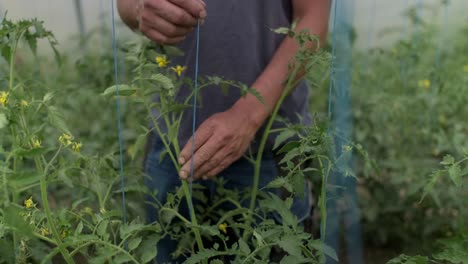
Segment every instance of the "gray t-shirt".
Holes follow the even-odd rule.
[[[208,16],[200,31],[199,70],[199,76],[218,76],[231,80],[236,80],[251,86],[269,63],[275,52],[283,40],[285,36],[274,33],[271,29],[290,26],[292,14],[291,0],[206,0]],[[205,120],[212,115],[229,109],[240,97],[240,91],[232,87],[227,94],[217,87],[210,87],[201,90],[201,107],[197,109],[196,121],[197,127]],[[284,102],[280,110],[280,116],[285,117],[294,122],[299,122],[297,114],[301,115],[306,123],[310,122],[310,117],[308,111],[308,90],[304,81],[295,90]],[[194,30],[178,47],[186,53],[183,57],[172,59],[173,63],[188,66],[184,75],[193,79],[195,66],[196,44],[196,34]],[[192,134],[192,110],[187,110],[180,128],[180,145],[183,146]],[[185,98],[190,92],[184,87],[178,94],[178,98]],[[260,130],[252,147],[254,152],[262,130]],[[274,138],[270,137],[267,148],[272,146]]]

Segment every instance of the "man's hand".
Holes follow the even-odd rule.
[[[183,40],[188,33],[197,25],[198,18],[202,20],[207,16],[206,5],[202,0],[118,0],[118,7],[120,15],[127,25],[142,32],[147,37],[158,44],[169,45],[176,44]]]
[[[262,122],[256,122],[246,109],[239,109],[234,107],[224,112],[216,114],[203,122],[197,130],[195,135],[194,170],[194,179],[207,179],[215,176],[221,172],[242,156],[250,145]],[[182,166],[179,174],[182,179],[189,179],[191,166],[193,137],[191,138],[182,150],[179,158],[179,162]]]

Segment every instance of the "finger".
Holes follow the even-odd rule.
[[[206,9],[206,5],[203,1],[185,0],[168,0],[172,3],[182,8],[193,16],[197,18],[204,19],[207,15]]]
[[[148,2],[148,5],[144,8],[148,8],[156,14],[162,18],[173,24],[185,27],[195,27],[197,24],[197,17],[193,16],[182,8],[168,1],[157,1],[157,3],[152,2]]]
[[[170,37],[168,38],[184,37],[190,32],[192,28],[182,27],[173,24],[162,18],[158,16],[153,12],[145,11],[142,15],[140,24],[143,28],[143,25],[156,31],[161,33],[161,34]]]
[[[220,150],[222,146],[218,143],[220,142],[210,139],[196,151],[192,157],[193,161],[191,159],[190,161],[185,163],[182,167],[179,174],[182,179],[187,179],[190,174],[193,165],[193,171],[197,171],[201,165],[202,165],[212,157]]]
[[[188,140],[184,147],[181,151],[178,159],[179,163],[179,164],[184,165],[190,160],[192,155],[192,151],[195,152],[213,135],[213,131],[212,126],[205,123],[200,126],[196,131],[195,135]],[[195,139],[195,144],[193,147],[194,141],[194,137]]]
[[[214,168],[208,172],[203,176],[205,180],[209,178],[215,177],[227,168],[237,159],[233,158],[235,157],[231,155],[227,157],[222,161]]]
[[[173,45],[178,43],[184,40],[185,36],[176,37],[172,38],[165,35],[158,31],[148,27],[148,26],[143,25],[140,30],[144,35],[153,41],[159,44],[164,45]]]
[[[194,176],[195,179],[204,178],[207,176],[207,173],[213,170],[218,166],[223,163],[223,161],[227,159],[232,153],[232,151],[225,147],[218,151],[203,164],[195,171]]]

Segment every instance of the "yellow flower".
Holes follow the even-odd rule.
[[[8,92],[2,91],[0,94],[0,106],[1,104],[4,108],[6,106],[8,102],[8,98],[9,96]]]
[[[218,229],[221,231],[225,234],[227,234],[227,229],[228,225],[225,223],[220,224],[218,225]]]
[[[179,65],[175,67],[170,68],[180,77],[182,74],[186,69],[186,67],[185,66],[181,66]]]
[[[29,106],[29,103],[25,100],[23,98],[20,102],[20,105],[24,107],[25,107]]]
[[[468,64],[466,65],[464,65],[463,69],[465,73],[468,73]]]
[[[41,227],[40,232],[40,233],[42,236],[46,236],[50,235],[50,233],[49,229],[45,227]]]
[[[39,148],[43,145],[40,144],[42,144],[41,140],[40,140],[36,138],[32,140],[32,146],[34,149]]]
[[[24,201],[24,205],[26,209],[30,209],[34,207],[35,205],[32,199],[32,195],[30,198]]]
[[[92,215],[93,214],[93,210],[89,207],[85,207],[83,210],[85,214],[86,213]]]
[[[424,80],[420,80],[418,81],[418,85],[420,88],[424,88],[426,89],[430,88],[431,84],[430,80],[426,79],[422,79]]]
[[[65,229],[61,231],[60,236],[62,239],[63,239],[69,236],[70,235],[70,231],[66,229]]]
[[[167,66],[169,62],[168,61],[166,57],[167,56],[157,56],[155,60],[159,67],[163,68]]]
[[[80,142],[73,142],[71,146],[71,147],[73,151],[78,153],[79,152],[81,151],[82,143]]]
[[[129,146],[127,150],[127,154],[131,157],[133,157],[135,153],[135,148],[136,150],[135,144],[133,144]]]
[[[63,133],[59,138],[59,142],[64,146],[68,146],[73,143],[72,140],[73,140],[73,136],[69,135],[70,134]]]

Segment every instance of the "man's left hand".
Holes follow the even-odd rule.
[[[195,135],[194,158],[193,162],[194,180],[201,179],[207,179],[215,176],[221,172],[242,156],[250,145],[261,123],[254,121],[245,109],[232,108],[226,111],[216,114],[204,121],[197,130]],[[182,166],[179,174],[182,179],[187,179],[190,177],[192,158],[193,136],[183,148],[179,157],[179,162]]]

